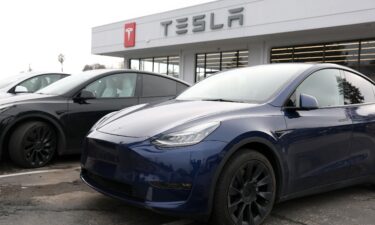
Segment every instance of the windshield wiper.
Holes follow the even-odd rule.
[[[241,103],[245,103],[245,101],[234,100],[228,99],[216,98],[218,99],[201,99],[201,101],[210,101],[225,102],[234,102]]]

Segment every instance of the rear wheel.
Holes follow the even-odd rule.
[[[56,151],[57,147],[57,136],[55,130],[49,124],[42,122],[36,121],[32,121],[19,125],[11,135],[9,143],[9,154],[13,162],[20,166],[27,168],[33,168],[42,167],[46,165],[53,157]]]
[[[257,225],[262,224],[273,208],[276,192],[276,184],[274,172],[272,166],[265,156],[255,151],[243,149],[230,160],[224,169],[220,177],[216,188],[214,209],[212,219],[213,224],[228,225]]]

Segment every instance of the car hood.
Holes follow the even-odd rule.
[[[52,96],[43,95],[39,94],[15,94],[17,95],[5,93],[0,93],[0,105],[6,105],[13,104],[25,101],[29,101],[34,100],[47,98]]]
[[[104,133],[115,135],[133,137],[151,137],[178,126],[199,119],[208,117],[230,111],[239,110],[256,106],[255,104],[238,103],[203,101],[179,101],[175,100],[160,104],[139,106],[132,109],[121,111],[109,118],[102,124],[101,123],[97,130]]]
[[[0,88],[0,99],[2,99],[12,97],[16,95],[14,94],[10,94],[12,93],[3,92]]]

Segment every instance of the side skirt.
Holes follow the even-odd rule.
[[[293,193],[286,195],[283,196],[279,198],[278,202],[282,202],[293,199],[307,196],[322,193],[331,191],[344,188],[361,184],[375,184],[375,175],[368,175],[370,176],[365,176],[335,183],[333,184],[325,185],[308,189],[304,191]]]

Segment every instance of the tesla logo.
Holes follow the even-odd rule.
[[[128,23],[126,24],[125,25],[124,42],[124,46],[127,47],[133,47],[135,46],[136,30],[136,23]]]

